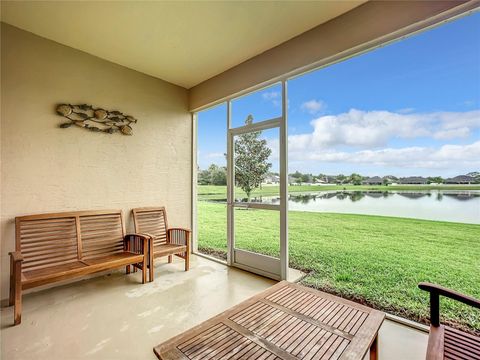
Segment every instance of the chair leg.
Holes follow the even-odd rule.
[[[151,253],[149,259],[149,281],[152,282],[154,281],[154,270],[155,272],[154,263],[154,258],[153,253]]]
[[[9,301],[9,306],[13,306],[14,305],[15,297],[15,280],[14,271],[15,271],[13,259],[11,257],[10,262],[10,282]]]
[[[172,255],[169,255],[168,258],[168,263],[172,263],[172,257],[173,259]]]
[[[144,241],[143,244],[143,253],[142,272],[142,284],[145,284],[147,280],[147,272],[149,265],[149,259],[150,255],[149,246],[149,242]]]

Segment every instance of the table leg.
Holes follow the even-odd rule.
[[[370,360],[377,360],[378,358],[378,335],[377,333],[373,342],[370,347]]]

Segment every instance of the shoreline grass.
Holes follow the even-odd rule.
[[[290,266],[310,273],[302,282],[306,285],[327,291],[416,321],[425,322],[428,318],[428,294],[418,289],[417,284],[422,281],[434,282],[480,299],[480,225],[380,216],[289,211],[289,238]],[[237,226],[237,243],[242,248],[270,255],[278,254],[278,243],[274,239],[278,239],[278,227],[272,226],[272,221],[278,221],[275,213],[270,211],[241,209],[236,213],[237,221],[243,226]],[[199,248],[218,256],[226,253],[226,204],[198,201]],[[480,334],[480,311],[442,298],[442,320],[461,328]]]

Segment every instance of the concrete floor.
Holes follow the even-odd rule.
[[[12,308],[2,308],[1,313],[1,359],[141,359],[156,359],[152,349],[156,345],[225,310],[274,284],[273,281],[193,255],[191,270],[187,272],[182,271],[183,264],[180,260],[169,265],[162,261],[156,264],[156,277],[155,282],[141,285],[139,272],[126,276],[119,272],[25,295],[22,325],[12,327],[13,315]],[[399,359],[406,360],[424,359],[427,341],[426,334],[387,320],[382,326],[379,336],[379,358],[391,360]]]

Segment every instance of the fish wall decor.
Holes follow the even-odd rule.
[[[102,132],[112,134],[117,132],[126,135],[132,135],[133,133],[132,124],[137,123],[137,119],[131,116],[116,110],[110,111],[99,108],[94,108],[93,106],[85,104],[76,105],[68,104],[59,104],[56,108],[57,114],[64,117],[70,121],[59,125],[60,128],[68,128],[73,125],[84,128],[93,132]]]

